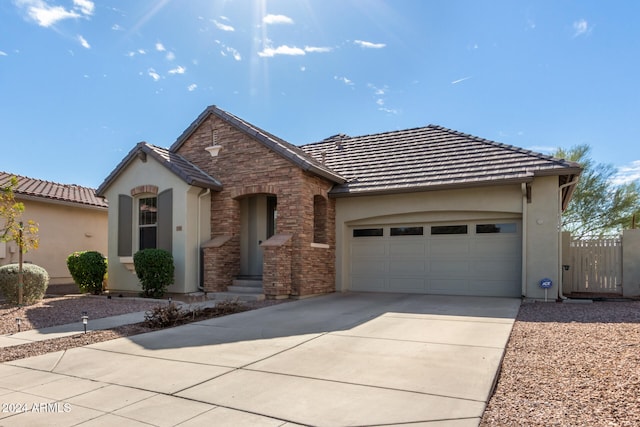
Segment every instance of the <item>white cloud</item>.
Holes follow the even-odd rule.
[[[212,21],[218,29],[224,31],[231,32],[235,31],[235,28],[233,26],[225,24],[214,19]]]
[[[117,31],[123,31],[124,29],[118,24],[114,24],[111,28],[112,30]]]
[[[2,51],[0,51],[0,56],[8,56],[8,54],[6,52]]]
[[[390,114],[394,114],[395,115],[399,114],[399,111],[395,109],[381,107],[377,110]]]
[[[78,35],[78,37],[77,37],[80,43],[84,48],[89,49],[91,48],[90,44],[87,41],[82,35]]]
[[[147,53],[145,49],[138,49],[137,52],[138,54],[145,55]]]
[[[573,23],[574,34],[574,38],[587,33],[591,30],[587,21],[583,19],[580,20]]]
[[[264,15],[262,22],[265,24],[293,24],[294,22],[292,19],[284,15],[279,15],[269,14],[265,16]]]
[[[182,66],[179,66],[175,68],[168,71],[169,74],[183,74],[186,72],[186,68]]]
[[[174,53],[169,51],[170,52],[167,52],[166,56],[165,56],[168,61],[173,61],[175,59],[175,55]]]
[[[74,5],[78,9],[84,14],[89,16],[93,14],[95,6],[93,2],[89,0],[73,0]]]
[[[471,76],[467,76],[453,81],[450,83],[453,85],[463,82],[472,78]]]
[[[304,47],[305,52],[314,53],[322,53],[331,52],[333,49],[329,47],[321,47],[305,46],[305,49]]]
[[[188,91],[191,92],[193,91],[198,87],[196,83],[189,85],[187,88]]]
[[[334,80],[340,81],[349,86],[354,85],[354,84],[352,81],[345,77],[338,76],[334,76]]]
[[[257,54],[262,57],[272,57],[277,55],[281,55],[296,56],[305,55],[305,51],[297,47],[292,47],[284,45],[275,48],[267,47]]]
[[[166,51],[166,49],[162,43],[158,42],[155,45],[155,50],[161,52]]]
[[[374,91],[374,95],[379,96],[385,95],[385,94],[388,89],[386,86],[383,88],[379,88],[374,85],[370,83],[366,86]]]
[[[627,184],[636,181],[640,181],[640,160],[634,160],[629,165],[623,166],[618,168],[618,173],[613,177],[612,182],[617,185]]]
[[[241,61],[242,58],[239,52],[235,49],[231,47],[226,47],[227,52],[231,53],[233,57],[236,61]]]
[[[53,26],[58,22],[67,19],[77,19],[83,17],[88,17],[92,15],[94,10],[94,2],[87,0],[73,0],[74,6],[71,10],[61,6],[51,5],[45,0],[15,0],[16,5],[26,10],[27,16],[34,21],[40,26],[47,28]]]
[[[154,81],[156,81],[160,80],[161,76],[152,68],[150,68],[147,73]]]
[[[354,44],[361,46],[361,47],[366,48],[378,49],[386,47],[386,44],[382,43],[374,43],[366,41],[360,40],[356,40],[355,39]]]

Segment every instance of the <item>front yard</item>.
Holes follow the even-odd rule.
[[[522,305],[507,347],[498,384],[483,416],[481,426],[640,426],[640,301],[628,302],[595,302],[591,304],[535,303]]]

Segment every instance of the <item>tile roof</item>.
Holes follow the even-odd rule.
[[[71,184],[61,184],[43,180],[31,178],[0,171],[0,187],[5,187],[10,183],[12,175],[17,178],[18,184],[14,192],[17,197],[23,196],[39,198],[60,202],[73,203],[100,208],[107,208],[108,204],[105,199],[96,195],[95,189]]]
[[[499,184],[510,182],[527,182],[540,175],[577,175],[582,171],[578,164],[516,147],[480,138],[435,125],[425,127],[354,137],[336,135],[317,143],[300,147],[322,163],[347,179],[346,183],[336,185],[330,193],[335,196],[396,192],[422,191],[432,189]]]
[[[147,154],[153,158],[185,182],[190,185],[217,190],[222,190],[222,185],[220,182],[203,171],[180,155],[163,148],[144,142],[140,142],[135,146],[97,189],[97,194],[103,195],[107,188],[116,178],[132,161],[140,156],[146,159]]]
[[[208,107],[200,115],[177,139],[170,148],[171,153],[177,151],[180,147],[199,126],[212,114],[229,123],[238,129],[252,136],[267,147],[293,163],[302,169],[324,177],[335,183],[342,183],[346,180],[334,171],[304,151],[299,147],[289,143],[280,138],[253,125],[213,105]]]

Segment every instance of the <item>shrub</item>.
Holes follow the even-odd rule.
[[[162,328],[174,326],[181,324],[193,319],[200,314],[200,309],[185,309],[181,306],[172,302],[166,305],[160,305],[152,308],[152,310],[145,312],[145,322],[149,327],[156,328]]]
[[[103,289],[103,284],[107,271],[107,263],[106,259],[100,252],[94,251],[81,251],[70,254],[67,259],[67,265],[70,273],[74,281],[78,286],[81,292],[85,293],[88,292],[97,295],[101,293]]]
[[[158,298],[163,296],[168,286],[174,283],[174,264],[172,254],[165,250],[161,249],[145,249],[135,253],[133,258],[136,274],[140,281],[143,289],[142,296],[147,297]]]
[[[23,304],[29,305],[42,300],[45,294],[49,281],[49,276],[46,270],[39,266],[32,264],[23,264]],[[18,304],[18,282],[19,264],[10,264],[0,267],[0,291],[9,303]]]

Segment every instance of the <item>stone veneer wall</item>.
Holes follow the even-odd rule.
[[[205,248],[205,291],[220,291],[231,283],[230,279],[240,273],[240,198],[256,194],[276,194],[278,215],[276,226],[277,234],[291,234],[291,296],[304,296],[335,291],[335,201],[326,196],[333,183],[305,172],[294,164],[271,150],[255,139],[214,115],[210,115],[178,149],[178,153],[220,181],[223,186],[223,191],[211,193],[211,237],[231,236],[221,247]],[[314,195],[320,195],[327,198],[326,247],[312,247],[314,230]],[[212,157],[204,148],[216,144],[222,147],[217,157]],[[264,275],[273,274],[267,269],[276,267],[266,262]],[[267,293],[268,297],[283,296]],[[278,269],[283,269],[280,259]],[[271,292],[269,287],[265,287],[265,292]]]

